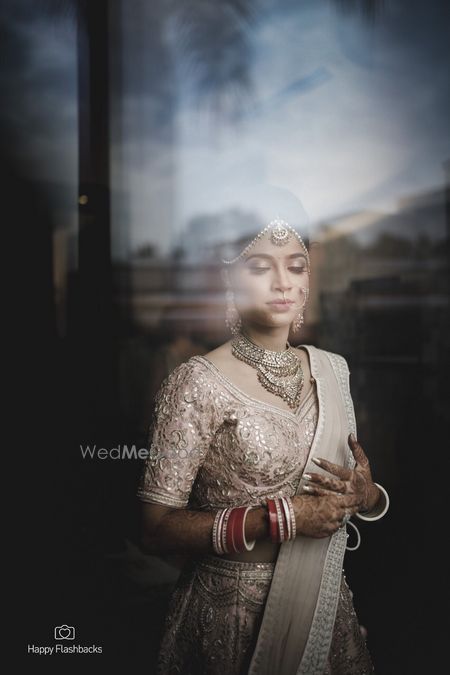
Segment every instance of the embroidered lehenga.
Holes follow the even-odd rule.
[[[342,566],[346,543],[346,530],[342,528],[332,536],[321,539],[299,536],[280,545],[277,561],[271,562],[247,562],[228,560],[214,554],[191,557],[182,570],[169,604],[157,667],[158,675],[298,675],[362,675],[375,672],[362,634]],[[163,382],[157,394],[149,439],[149,454],[140,480],[138,495],[141,500],[181,508],[214,510],[228,506],[265,504],[265,499],[278,495],[294,495],[300,491],[302,476],[312,456],[326,457],[352,467],[352,458],[346,443],[347,433],[356,430],[348,379],[348,365],[342,356],[308,345],[302,345],[308,352],[314,384],[297,410],[292,412],[251,397],[238,388],[206,357],[195,356],[175,368]]]

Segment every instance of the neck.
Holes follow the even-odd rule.
[[[268,350],[281,352],[286,351],[286,344],[289,334],[289,327],[287,326],[272,328],[274,327],[265,327],[243,324],[242,328],[242,332],[252,340],[259,346]]]

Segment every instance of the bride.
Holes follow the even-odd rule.
[[[304,212],[297,198],[282,189],[268,186],[258,198],[259,227],[245,232],[221,252],[222,276],[227,288],[226,322],[233,337],[203,356],[193,356],[173,369],[158,389],[149,435],[149,451],[141,476],[137,495],[142,503],[142,548],[151,554],[187,553],[187,558],[169,602],[157,664],[158,674],[219,675],[358,675],[375,672],[358,620],[343,568],[349,517],[377,520],[388,510],[389,498],[384,488],[373,481],[369,462],[357,438],[347,363],[343,356],[308,344],[290,345],[289,334],[302,328],[310,287],[311,271],[308,238],[300,231]]]

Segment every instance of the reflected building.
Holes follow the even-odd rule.
[[[448,397],[445,393],[444,371],[449,362],[449,304],[448,286],[449,270],[445,191],[432,190],[400,201],[398,213],[373,219],[361,242],[352,234],[340,234],[341,220],[336,228],[328,222],[319,257],[319,322],[317,335],[320,346],[342,354],[347,358],[351,373],[351,385],[360,436],[366,440],[367,448],[376,459],[376,467],[382,473],[387,472],[394,482],[402,479],[396,472],[405,458],[398,457],[398,448],[402,445],[398,434],[411,432],[425,415],[434,430],[443,427],[448,411]]]
[[[346,356],[352,372],[352,390],[361,431],[370,434],[371,442],[380,446],[379,461],[390,465],[382,468],[395,473],[395,435],[401,428],[396,417],[422,405],[434,403],[434,413],[441,419],[446,413],[445,397],[440,396],[442,384],[440,364],[448,362],[448,272],[444,191],[434,190],[401,200],[396,214],[368,212],[353,213],[319,224],[311,252],[312,264],[311,293],[302,333],[291,342],[311,343]],[[182,245],[164,258],[149,250],[147,255],[114,267],[116,301],[121,305],[121,316],[130,317],[134,327],[125,332],[151,336],[157,342],[171,340],[179,333],[204,352],[230,338],[225,322],[225,295],[217,264],[216,235],[224,225],[224,219],[236,218],[234,213],[216,216],[198,216],[189,223]],[[410,378],[412,402],[401,400],[402,412],[396,407],[392,420],[387,419],[386,395],[404,391],[404,378]],[[376,428],[385,431],[387,427],[393,429],[390,442],[376,438]],[[420,393],[415,385],[423,382]]]

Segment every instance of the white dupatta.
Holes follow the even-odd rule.
[[[322,675],[325,668],[332,636],[338,602],[343,560],[346,548],[347,532],[345,526],[329,537],[319,539],[300,535],[291,541],[283,542],[280,547],[256,645],[247,675]],[[310,462],[313,456],[326,458],[335,463],[351,468],[356,464],[348,444],[348,434],[352,432],[357,435],[355,415],[350,390],[348,365],[343,356],[309,345],[298,345],[307,349],[310,358],[311,372],[316,381],[318,400],[318,418],[315,435],[304,471],[323,472],[321,468]],[[298,494],[303,484],[302,478],[297,489]]]

